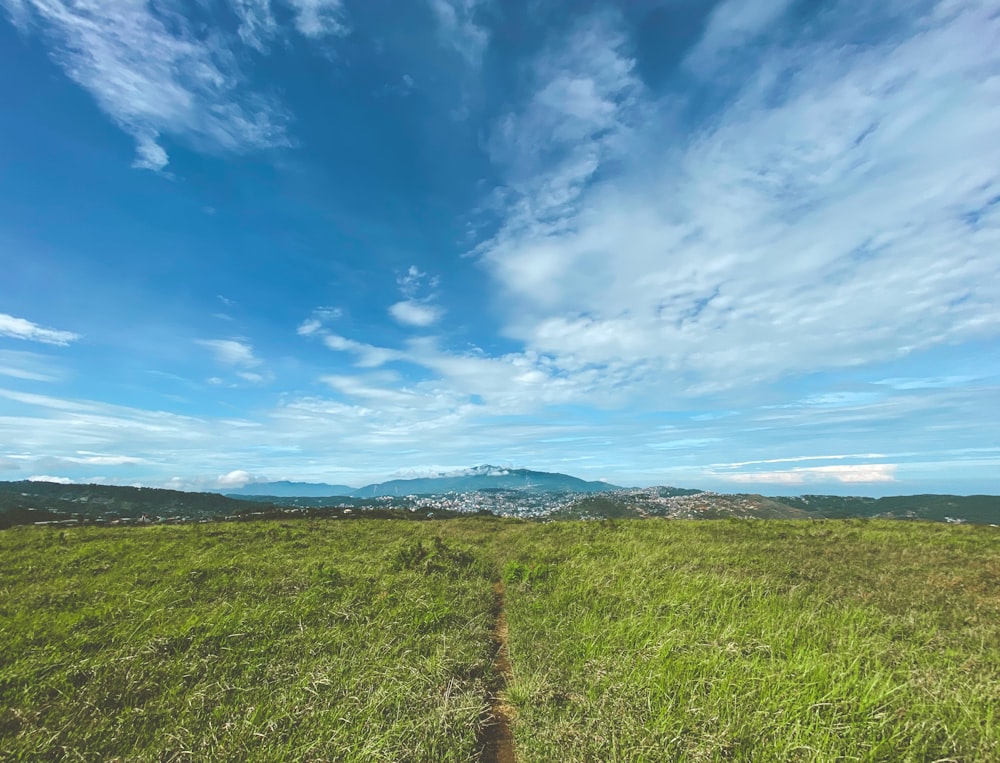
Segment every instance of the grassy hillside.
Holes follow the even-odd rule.
[[[117,518],[137,519],[145,515],[153,517],[181,517],[185,519],[213,518],[262,509],[259,505],[210,493],[197,493],[153,488],[86,484],[82,485],[29,481],[0,482],[0,528],[32,521],[40,521],[73,517],[89,521]]]
[[[291,527],[273,523],[70,529],[16,528],[0,534],[0,714],[0,758],[17,760],[394,761],[467,761],[474,752],[489,668],[490,568],[462,534],[453,533],[446,546],[437,546],[419,523],[367,522],[300,522]]]
[[[790,498],[784,497],[775,500],[826,518],[873,517],[928,520],[941,522],[955,519],[982,524],[1000,524],[1000,497],[983,495],[962,496],[952,495],[923,494],[907,496],[892,496],[880,498],[831,496],[827,495],[808,495]]]
[[[505,691],[519,761],[994,761],[1000,758],[1000,535],[996,528],[873,521],[629,521],[533,523],[471,517],[448,521],[300,521],[140,527],[18,527],[0,533],[0,758],[14,760],[485,761],[479,735],[490,714],[489,689],[499,685],[494,665],[495,580],[503,581],[511,673]]]
[[[724,522],[553,523],[522,534],[508,563],[507,617],[514,674],[509,696],[520,713],[514,731],[524,761],[633,761],[992,761],[1000,759],[1000,535],[993,529],[890,522]]]

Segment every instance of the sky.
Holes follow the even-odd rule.
[[[626,485],[658,484],[764,494],[1000,493],[1000,7],[995,0],[844,2],[818,0],[512,1],[506,0],[0,0],[0,481],[36,478],[211,490],[282,479],[354,485],[488,464],[556,471]]]

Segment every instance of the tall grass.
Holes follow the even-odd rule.
[[[19,529],[0,534],[0,758],[18,760],[460,761],[470,759],[484,705],[484,672],[489,669],[490,573],[472,550],[451,545],[435,549],[427,527],[413,523],[302,523],[281,526],[275,523],[49,531]],[[429,550],[420,560],[411,559],[417,542]]]
[[[512,675],[506,691],[519,761],[1000,761],[1000,533],[996,529],[895,522],[659,521],[529,523],[472,518],[440,522],[318,520],[132,528],[16,528],[0,533],[0,760],[131,761],[475,761],[492,676],[492,579],[504,580]]]
[[[518,564],[535,566],[535,578],[507,591],[514,679],[508,690],[520,714],[514,729],[522,761],[997,761],[1000,755],[1000,535],[994,530],[883,522],[732,522],[550,524],[521,541]]]

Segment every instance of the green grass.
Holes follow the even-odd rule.
[[[514,710],[518,761],[1000,761],[1000,532],[993,528],[894,522],[658,521],[528,523],[485,519],[440,521],[295,521],[128,528],[16,528],[0,532],[0,760],[473,761],[491,673],[492,579],[504,579],[513,675],[505,693]]]
[[[521,566],[535,564],[535,579],[508,585],[507,609],[514,677],[508,692],[519,713],[514,732],[524,761],[995,761],[1000,759],[1000,538],[996,530],[882,522],[722,522],[550,524],[525,537],[519,545]]]
[[[19,527],[0,536],[0,757],[14,760],[457,761],[471,758],[484,701],[483,674],[489,668],[490,570],[461,542],[435,550],[429,527],[412,522],[301,523],[223,524],[124,529],[86,528],[58,532]],[[417,540],[431,551],[424,556],[412,551]]]

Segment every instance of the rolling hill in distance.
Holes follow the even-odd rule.
[[[877,498],[816,495],[769,497],[756,494],[726,494],[676,487],[625,488],[602,482],[587,481],[566,474],[486,466],[429,477],[390,480],[357,488],[341,485],[284,481],[252,483],[238,490],[219,492],[188,492],[156,488],[83,484],[66,484],[35,481],[0,482],[0,528],[42,522],[202,521],[229,518],[241,519],[301,513],[312,516],[365,517],[444,518],[478,513],[537,519],[608,519],[641,518],[709,519],[726,518],[757,519],[819,519],[884,518],[1000,525],[1000,496],[915,495]]]

